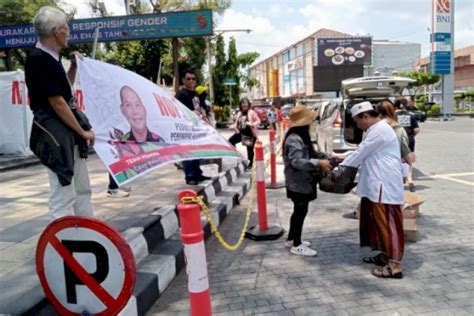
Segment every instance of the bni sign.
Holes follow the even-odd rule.
[[[171,12],[167,13],[135,15],[71,20],[68,23],[70,30],[69,38],[68,40],[70,44],[76,44],[89,42],[93,41],[96,28],[99,28],[99,42],[151,39],[160,38],[183,37],[213,35],[213,29],[212,10],[192,10],[194,11]],[[21,25],[0,26],[0,48],[7,48],[30,47],[35,45],[37,36],[34,28],[32,24],[25,24]]]
[[[451,74],[451,47],[452,17],[452,0],[432,0],[432,33],[430,38],[432,45],[432,51],[430,58],[431,71],[436,74]]]

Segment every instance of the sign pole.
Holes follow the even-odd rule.
[[[95,59],[96,51],[98,43],[99,33],[99,28],[98,26],[95,30],[93,44],[91,56],[92,59]]]
[[[443,95],[442,96],[442,102],[443,120],[445,121],[450,119],[451,115],[454,111],[454,73],[455,69],[454,60],[454,37],[455,39],[454,18],[455,18],[454,11],[455,7],[454,0],[451,0],[450,21],[451,25],[450,54],[450,70],[449,74],[443,75],[442,88]]]
[[[179,74],[178,55],[178,40],[176,37],[172,38],[172,44],[173,68],[174,82],[173,80],[174,85],[174,89],[175,93],[177,93],[179,89]]]

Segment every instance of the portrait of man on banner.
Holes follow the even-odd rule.
[[[118,184],[123,185],[161,166],[185,160],[195,159],[227,157],[241,159],[239,152],[228,143],[214,128],[183,105],[168,91],[135,73],[120,67],[88,58],[78,62],[80,80],[86,106],[86,112],[97,136],[94,148]]]

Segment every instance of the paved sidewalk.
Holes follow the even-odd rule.
[[[373,277],[369,272],[374,266],[362,263],[361,258],[372,253],[368,248],[359,248],[358,221],[349,217],[359,199],[352,194],[342,195],[320,193],[317,199],[310,204],[310,211],[306,220],[303,233],[304,238],[310,241],[318,252],[318,257],[307,258],[291,255],[281,239],[276,241],[258,242],[248,240],[234,253],[226,252],[213,237],[207,241],[206,247],[213,313],[217,315],[435,315],[474,315],[474,202],[473,198],[474,172],[472,159],[466,163],[465,158],[473,156],[472,121],[462,133],[455,130],[458,125],[439,125],[429,122],[422,125],[422,132],[417,139],[419,161],[416,166],[416,182],[419,192],[425,200],[418,221],[421,237],[417,243],[407,243],[404,258],[404,278],[400,280],[384,280]],[[189,315],[189,306],[186,275],[183,270],[175,279],[147,315]],[[279,222],[287,231],[293,204],[286,198],[283,190],[267,191],[267,203],[270,222]],[[243,225],[245,200],[239,208],[233,211],[220,228],[225,238],[235,242]],[[253,225],[258,221],[254,212],[252,219]],[[439,144],[445,144],[447,150],[441,149]]]

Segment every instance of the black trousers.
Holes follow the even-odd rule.
[[[247,157],[250,162],[249,168],[250,166],[251,168],[253,164],[254,154],[254,148],[256,140],[256,138],[252,136],[253,140],[252,145],[250,146],[246,146],[247,148]],[[242,141],[242,137],[241,133],[235,133],[227,140],[235,147],[236,144]]]
[[[110,190],[114,190],[119,188],[119,187],[110,173],[109,174],[109,182],[108,189]]]
[[[288,241],[293,241],[293,245],[296,247],[302,243],[301,238],[304,221],[306,216],[308,212],[309,201],[303,201],[293,200],[294,206],[294,210],[290,220],[290,226],[288,236]]]

